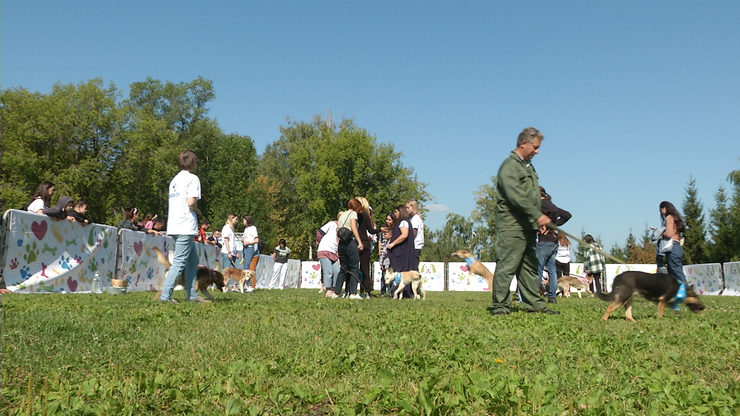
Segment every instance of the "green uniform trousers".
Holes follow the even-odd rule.
[[[522,298],[522,304],[519,308],[537,311],[545,309],[546,305],[539,293],[538,259],[536,253],[536,231],[514,231],[501,231],[497,233],[496,252],[496,264],[492,295],[493,299],[492,312],[502,311],[509,312],[511,307],[511,296],[510,287],[512,279],[517,275],[518,288]]]

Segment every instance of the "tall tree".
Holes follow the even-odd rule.
[[[736,230],[732,228],[731,210],[728,204],[726,192],[724,187],[720,186],[715,196],[716,207],[711,212],[711,243],[709,247],[709,262],[722,262],[729,261],[737,255],[733,251],[733,243],[735,238]]]
[[[378,217],[392,211],[394,206],[415,197],[421,204],[428,199],[428,194],[412,169],[401,164],[401,154],[395,151],[392,144],[378,143],[375,138],[349,120],[343,120],[338,127],[316,116],[312,123],[290,121],[287,126],[281,128],[281,137],[267,147],[261,161],[260,172],[277,191],[275,208],[285,209],[285,220],[281,226],[285,233],[305,243],[294,244],[291,248],[304,257],[317,228],[330,219],[335,219],[339,211],[345,209],[348,200],[357,196],[366,196]]]
[[[451,258],[451,253],[460,249],[467,249],[476,256],[479,256],[475,244],[470,244],[475,238],[474,226],[473,222],[461,215],[452,213],[446,215],[446,222],[442,230],[431,232],[428,240],[422,253],[425,259],[437,261],[449,261]]]
[[[688,185],[686,189],[686,193],[682,208],[686,225],[684,249],[684,264],[690,264],[702,263],[707,261],[706,240],[706,230],[704,222],[703,206],[698,197],[695,179],[690,176]]]

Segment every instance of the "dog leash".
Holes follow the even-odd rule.
[[[572,239],[573,239],[582,244],[590,247],[594,250],[598,252],[608,258],[620,264],[627,264],[626,262],[608,253],[603,250],[592,245],[569,233],[563,230],[551,222],[549,225],[548,223],[548,228],[561,232]]]

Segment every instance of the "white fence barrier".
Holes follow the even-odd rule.
[[[165,276],[165,267],[157,261],[153,248],[157,247],[171,258],[175,242],[169,237],[157,236],[95,224],[84,226],[64,220],[56,221],[47,216],[9,209],[3,216],[4,222],[1,232],[4,239],[1,246],[2,276],[9,290],[22,293],[89,292],[96,271],[100,277],[104,288],[109,286],[111,278],[127,279],[129,291],[158,290]],[[471,274],[465,262],[451,262],[446,265],[441,262],[421,262],[419,268],[426,291],[488,291],[487,283],[479,276]],[[683,266],[689,283],[694,284],[700,294],[740,296],[740,262],[730,262]],[[321,284],[321,268],[319,262],[290,259],[284,287],[320,288]],[[608,264],[606,268],[606,282],[609,290],[615,276],[625,271],[636,270],[653,273],[657,270],[655,264],[630,264],[626,265]],[[257,267],[257,286],[267,287],[273,272],[274,261],[270,255],[261,253]],[[221,249],[211,245],[196,244],[201,263],[215,269]],[[375,261],[372,270],[375,290],[380,288],[380,265]],[[584,276],[582,263],[571,263],[570,274]],[[495,274],[496,263],[483,263]],[[511,283],[511,290],[516,290],[516,278]]]

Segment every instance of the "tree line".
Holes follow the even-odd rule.
[[[252,215],[266,243],[275,246],[280,238],[285,238],[293,252],[306,259],[317,228],[338,215],[352,197],[368,195],[374,202],[376,212],[391,212],[394,206],[413,198],[423,202],[430,198],[413,169],[402,164],[401,155],[392,144],[380,142],[350,119],[337,123],[317,117],[310,122],[290,121],[280,128],[280,136],[259,155],[251,137],[225,133],[208,113],[208,104],[216,97],[212,82],[203,78],[181,83],[165,82],[149,78],[130,85],[127,98],[114,85],[95,79],[77,84],[56,84],[49,93],[32,92],[20,87],[0,90],[0,206],[3,210],[20,208],[27,203],[39,182],[48,180],[56,184],[56,196],[65,195],[89,201],[89,217],[97,223],[116,225],[123,219],[123,210],[130,206],[162,216],[167,214],[167,185],[177,171],[177,156],[182,149],[193,149],[199,160],[198,174],[202,187],[201,211],[217,230],[222,227],[229,213]]]
[[[381,142],[350,120],[334,121],[317,116],[310,121],[290,121],[279,128],[280,136],[259,155],[250,136],[225,133],[208,113],[208,104],[216,98],[212,82],[201,77],[192,81],[176,83],[152,79],[131,83],[127,98],[114,84],[95,79],[77,84],[55,84],[49,93],[31,92],[21,87],[0,90],[0,209],[22,208],[41,181],[49,180],[56,184],[57,194],[88,200],[91,220],[116,226],[123,218],[123,209],[132,205],[141,211],[167,215],[166,185],[177,172],[177,157],[181,149],[192,149],[200,159],[197,174],[203,187],[200,208],[216,229],[220,229],[229,213],[252,215],[266,244],[275,246],[282,237],[300,258],[308,258],[316,229],[333,218],[356,195],[370,198],[378,223],[397,205],[413,198],[423,204],[431,198],[412,168],[404,165],[393,144]],[[740,260],[740,170],[728,174],[729,190],[721,186],[715,197],[716,207],[706,214],[697,194],[695,183],[690,177],[682,209],[687,226],[684,260],[685,264]],[[422,261],[446,261],[452,252],[464,246],[484,261],[493,261],[495,253],[495,177],[480,187],[475,196],[475,208],[469,217],[450,213],[442,230],[427,231]],[[612,254],[631,263],[655,262],[655,251],[646,228],[639,238],[630,233],[624,245],[612,247]]]

